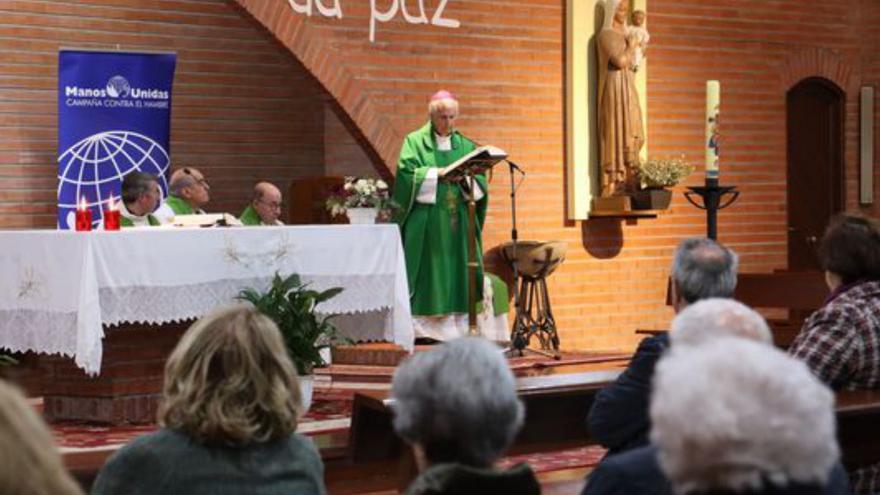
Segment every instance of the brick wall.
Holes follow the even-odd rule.
[[[568,260],[549,281],[564,347],[575,348],[629,347],[635,342],[634,328],[665,328],[672,313],[663,304],[670,254],[680,238],[704,233],[704,216],[677,195],[670,211],[655,220],[567,222],[564,209],[564,0],[449,1],[444,15],[462,22],[459,29],[407,24],[400,13],[390,22],[377,25],[375,43],[368,42],[370,13],[368,2],[343,2],[343,19],[293,14],[286,1],[237,0],[311,70],[349,115],[378,154],[392,169],[403,135],[424,121],[426,96],[442,86],[460,95],[463,112],[458,126],[475,140],[504,147],[530,173],[520,192],[520,237],[564,240],[569,244]],[[786,220],[785,93],[801,72],[829,77],[846,90],[846,205],[857,208],[857,88],[863,81],[863,65],[869,68],[864,80],[877,77],[876,33],[877,5],[869,0],[851,0],[831,4],[817,0],[758,2],[742,0],[650,0],[648,17],[652,40],[649,71],[648,132],[652,154],[683,154],[702,164],[704,91],[706,79],[720,79],[723,86],[725,147],[722,162],[723,181],[737,184],[744,193],[738,203],[720,215],[720,238],[740,252],[744,271],[766,271],[786,266]],[[485,235],[487,248],[506,240],[510,227],[505,177],[496,177],[491,186],[494,195]],[[441,2],[427,1],[428,18]],[[691,177],[689,184],[702,182],[702,172]],[[410,14],[417,14],[414,2],[405,2]],[[384,11],[391,3],[378,2]]]
[[[217,197],[226,196],[229,209],[245,200],[249,179],[264,176],[280,182],[291,176],[322,173],[329,157],[347,156],[362,164],[351,140],[364,144],[367,157],[393,168],[402,137],[425,120],[426,97],[441,86],[459,94],[463,111],[458,127],[478,141],[504,147],[529,173],[520,191],[519,226],[522,239],[561,239],[569,245],[568,261],[549,279],[554,308],[565,348],[621,348],[635,344],[634,328],[665,328],[672,313],[663,304],[670,254],[680,238],[704,232],[703,216],[677,195],[670,211],[655,220],[567,222],[564,207],[564,0],[449,0],[444,17],[460,20],[461,29],[405,23],[399,11],[393,21],[377,25],[375,43],[368,42],[370,2],[342,0],[343,19],[293,14],[286,0],[235,0],[243,9],[219,0],[185,1],[91,0],[76,3],[0,0],[4,21],[0,27],[0,184],[0,212],[38,211],[1,222],[4,227],[52,225],[55,179],[55,59],[58,46],[103,46],[121,42],[125,48],[176,49],[181,57],[175,92],[172,153],[179,162],[206,163]],[[744,271],[764,271],[786,266],[785,154],[785,92],[799,69],[831,76],[847,90],[846,142],[847,206],[857,207],[857,97],[853,89],[880,79],[877,30],[880,8],[875,0],[819,1],[649,0],[649,28],[652,34],[647,130],[652,154],[682,154],[701,163],[705,79],[722,80],[726,135],[721,177],[744,191],[739,203],[720,214],[720,239],[740,251]],[[494,177],[485,242],[487,249],[506,240],[510,227],[506,177]],[[326,113],[324,90],[348,117],[348,137]],[[441,2],[425,0],[428,19]],[[277,35],[280,45],[273,44],[258,25]],[[694,185],[703,179],[699,172],[688,181]],[[418,2],[407,1],[412,15]],[[324,86],[318,88],[306,70]]]
[[[268,179],[285,188],[291,178],[323,174],[324,161],[323,134],[325,92],[292,56],[277,45],[268,33],[231,3],[218,0],[181,1],[105,0],[59,1],[0,0],[0,130],[0,228],[55,227],[57,106],[57,52],[60,47],[111,48],[177,51],[178,58],[172,115],[171,148],[172,164],[202,167],[213,187],[210,209],[238,213],[249,199],[253,182]]]

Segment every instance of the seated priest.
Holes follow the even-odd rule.
[[[282,195],[280,190],[274,185],[268,182],[260,182],[255,185],[253,198],[251,202],[245,209],[240,216],[241,223],[247,226],[257,226],[262,225],[266,226],[281,225],[285,225],[278,219],[281,213]]]
[[[200,170],[190,167],[184,167],[172,173],[169,185],[170,193],[162,205],[153,213],[163,225],[171,223],[176,215],[204,214],[206,212],[202,209],[210,200],[210,187]]]
[[[161,198],[161,193],[156,176],[138,171],[129,172],[124,178],[121,187],[120,223],[121,227],[144,227],[161,225],[159,220],[152,214],[157,207]]]
[[[454,124],[459,112],[459,103],[449,91],[439,91],[431,97],[428,107],[430,119],[420,128],[410,133],[405,139],[399,155],[393,197],[400,206],[394,220],[400,225],[410,290],[410,300],[416,337],[438,340],[448,340],[468,334],[468,209],[463,184],[445,178],[445,168],[475,149],[476,144],[455,129]],[[494,340],[507,340],[506,307],[506,287],[496,277],[487,282],[483,273],[481,232],[485,221],[488,198],[487,180],[483,173],[475,176],[474,195],[476,202],[475,232],[477,248],[477,302],[485,298],[494,303],[503,303],[504,308],[494,307],[491,315],[487,304],[483,305],[484,314],[479,318],[492,325],[479,324],[482,335]],[[503,324],[494,324],[502,313]],[[494,298],[485,291],[494,291]]]

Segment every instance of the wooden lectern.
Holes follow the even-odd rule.
[[[468,259],[467,263],[468,283],[468,317],[469,335],[478,335],[476,314],[477,292],[478,283],[483,281],[477,281],[477,269],[479,265],[476,255],[476,201],[474,195],[476,183],[474,177],[478,174],[484,173],[499,162],[507,158],[507,153],[500,149],[492,146],[481,146],[443,169],[443,179],[452,182],[458,182],[464,197],[468,205]]]

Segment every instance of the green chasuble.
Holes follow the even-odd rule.
[[[176,215],[188,215],[195,214],[199,213],[191,207],[191,205],[181,198],[171,195],[166,198],[165,202],[171,209]]]
[[[248,205],[241,214],[239,218],[243,225],[250,226],[258,226],[262,224],[261,218],[257,212],[253,207],[253,205]]]
[[[425,126],[407,135],[401,150],[394,187],[394,200],[401,206],[394,217],[401,229],[405,254],[412,314],[418,316],[436,316],[468,312],[467,241],[468,209],[459,185],[438,180],[435,204],[416,203],[416,198],[429,169],[447,166],[474,149],[476,145],[455,130],[451,137],[452,150],[438,151],[432,126],[429,121]],[[482,297],[482,247],[481,234],[488,202],[488,188],[485,176],[481,174],[475,177],[484,195],[477,203],[476,224],[478,270],[477,301]]]
[[[124,216],[120,216],[120,227],[134,227],[132,220]],[[162,224],[151,214],[147,214],[147,220],[150,226],[159,226]]]

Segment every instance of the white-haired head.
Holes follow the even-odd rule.
[[[722,298],[708,298],[686,306],[673,320],[669,336],[672,346],[696,345],[722,337],[740,337],[767,344],[772,344],[772,334],[764,318],[754,310],[735,300]]]
[[[525,408],[517,397],[514,377],[507,363],[496,346],[482,338],[458,338],[426,352],[418,353],[403,363],[394,373],[392,391],[394,416],[393,425],[397,433],[410,443],[421,447],[430,463],[452,462],[477,467],[487,467],[494,463],[511,442],[522,424]]]
[[[770,346],[741,338],[721,338],[697,347],[673,347],[658,363],[654,377],[650,414],[652,426],[651,441],[657,448],[662,469],[675,488],[676,493],[759,490],[767,483],[782,487],[790,483],[825,484],[832,468],[840,456],[835,434],[834,397],[831,391],[814,377],[805,364]]]
[[[442,110],[451,110],[458,114],[459,108],[459,104],[455,96],[450,92],[445,90],[441,90],[432,95],[430,100],[428,109],[431,116],[435,115]]]

